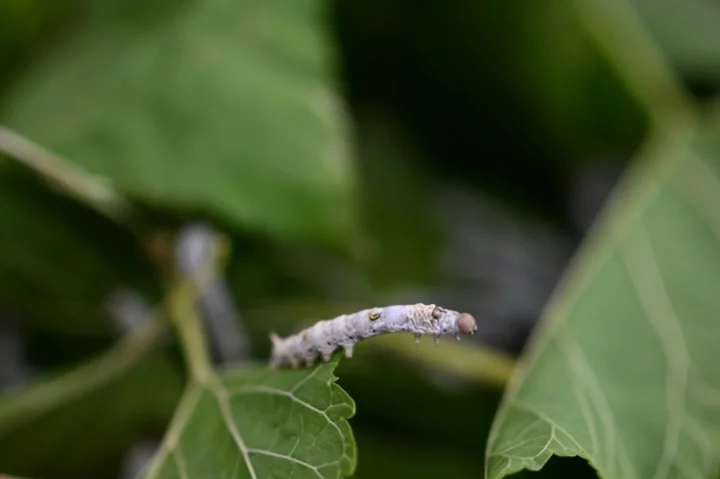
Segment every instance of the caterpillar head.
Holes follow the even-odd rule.
[[[467,313],[462,313],[459,317],[457,322],[458,328],[460,332],[466,335],[474,335],[477,329],[477,325],[476,321],[473,316]]]

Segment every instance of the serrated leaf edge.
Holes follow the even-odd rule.
[[[214,373],[204,382],[193,380],[189,383],[177,408],[164,439],[147,472],[141,476],[145,479],[156,479],[164,463],[171,455],[182,479],[190,479],[184,459],[179,448],[179,439],[203,391],[208,390],[215,396],[224,422],[244,460],[249,473],[252,479],[259,479],[250,458],[250,454],[260,454],[279,458],[290,461],[312,470],[321,479],[326,479],[319,471],[322,467],[340,462],[336,460],[330,463],[316,466],[286,455],[247,447],[233,420],[227,396],[235,392],[255,392],[282,395],[290,398],[295,402],[313,411],[324,415],[327,420],[338,432],[343,443],[343,454],[340,461],[347,459],[349,466],[348,471],[340,474],[346,477],[354,474],[357,464],[357,447],[352,430],[348,427],[349,437],[346,438],[339,426],[329,418],[326,411],[321,410],[294,395],[295,391],[313,377],[319,371],[329,366],[337,367],[339,361],[335,360],[331,362],[319,365],[311,372],[303,378],[289,391],[263,385],[243,386],[229,390],[222,383],[219,377]],[[338,377],[331,371],[327,386],[336,392],[342,393],[350,408],[350,413],[341,420],[346,422],[353,417],[356,411],[355,401],[336,383]],[[352,445],[352,454],[348,454],[346,446],[347,441]]]

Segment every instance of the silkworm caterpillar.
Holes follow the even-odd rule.
[[[427,305],[420,303],[413,305],[397,305],[369,309],[319,322],[310,327],[284,339],[274,333],[270,333],[272,348],[269,365],[273,369],[287,364],[296,369],[303,360],[308,367],[313,365],[319,354],[324,361],[329,361],[333,352],[341,346],[347,358],[352,358],[354,345],[360,340],[381,334],[397,332],[409,332],[414,334],[416,345],[423,335],[432,335],[437,346],[442,335],[454,335],[459,340],[460,334],[471,335],[477,331],[476,320],[469,313],[461,313],[431,304]]]

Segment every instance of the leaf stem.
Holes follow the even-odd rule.
[[[91,174],[57,155],[34,143],[18,133],[0,125],[0,153],[4,153],[35,172],[67,194],[82,202],[122,225],[126,223],[132,209],[130,203],[124,198],[110,185],[106,179]]]
[[[146,479],[155,479],[159,474],[162,466],[167,457],[176,447],[186,423],[198,401],[203,390],[197,382],[191,381],[187,386],[178,405],[162,442],[158,450],[149,464],[146,472],[137,476]]]
[[[448,372],[458,377],[499,388],[503,388],[509,380],[515,367],[515,362],[513,358],[495,351],[472,345],[455,343],[453,338],[440,346],[445,350],[439,353],[438,348],[428,341],[417,346],[406,337],[379,336],[368,342],[369,348],[382,349],[433,369]]]
[[[170,319],[177,333],[182,350],[192,379],[202,384],[207,384],[215,377],[209,354],[206,337],[198,307],[198,302],[204,290],[215,278],[227,260],[228,252],[221,240],[214,242],[207,260],[198,270],[195,274],[186,276],[179,271],[178,286],[171,289],[170,308]]]
[[[206,385],[212,377],[213,373],[205,335],[196,306],[198,295],[196,290],[190,293],[181,289],[176,292],[171,300],[171,319],[177,333],[182,350],[192,379]]]
[[[152,350],[167,330],[166,322],[156,317],[140,330],[126,337],[101,356],[70,372],[36,384],[19,391],[6,392],[0,395],[0,437],[5,436],[43,414],[77,398],[84,396],[112,382],[134,366]]]

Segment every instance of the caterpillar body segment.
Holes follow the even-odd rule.
[[[312,326],[286,338],[280,338],[276,333],[270,333],[272,348],[269,365],[273,368],[289,365],[296,368],[302,363],[311,366],[319,356],[327,362],[335,350],[342,347],[347,358],[352,357],[354,346],[358,341],[381,334],[400,332],[408,332],[414,334],[416,344],[423,335],[432,335],[437,345],[442,335],[455,335],[459,341],[461,335],[473,335],[477,329],[476,321],[470,314],[449,310],[432,304],[428,305],[420,303],[412,305],[396,305],[363,310],[352,314],[342,315],[332,319],[320,321]]]

